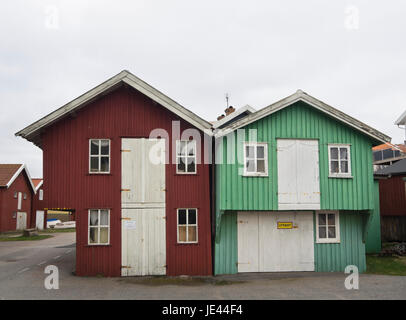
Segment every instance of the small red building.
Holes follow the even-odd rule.
[[[212,275],[211,236],[210,164],[206,160],[211,157],[204,145],[211,142],[211,125],[126,70],[122,72],[29,126],[16,134],[34,143],[43,150],[44,208],[51,210],[65,209],[74,212],[77,232],[76,273],[81,276],[86,275],[124,276],[131,275]]]
[[[0,164],[0,232],[22,230],[30,227],[33,221],[32,212],[32,199],[35,194],[35,189],[26,166],[22,164]]]

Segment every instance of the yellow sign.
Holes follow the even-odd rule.
[[[293,222],[279,222],[278,220],[277,225],[277,229],[292,229],[293,227]]]

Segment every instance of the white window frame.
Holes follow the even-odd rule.
[[[336,178],[352,178],[351,167],[351,145],[349,144],[328,144],[328,157],[329,177]],[[346,148],[347,150],[348,158],[347,163],[348,161],[348,173],[342,173],[341,170],[341,165],[340,152],[338,149],[338,159],[336,160],[331,160],[331,148]],[[331,161],[338,161],[339,171],[338,173],[332,173],[331,166]]]
[[[88,245],[93,246],[101,246],[110,245],[110,233],[111,229],[110,218],[110,209],[98,209],[94,208],[88,210]],[[100,243],[100,227],[108,227],[108,242],[106,243]],[[90,221],[91,211],[95,211],[97,210],[98,212],[98,223],[99,223],[97,227],[93,226],[92,228],[90,225]],[[96,243],[91,243],[90,240],[90,229],[93,228],[97,228],[99,229],[98,236],[98,242]],[[100,212],[102,211],[107,211],[108,213],[108,225],[100,225]]]
[[[111,140],[106,138],[90,138],[89,141],[89,174],[110,174],[111,164]],[[107,140],[109,143],[109,152],[108,157],[109,161],[108,166],[108,171],[100,171],[101,167],[101,158],[103,157],[107,157],[107,155],[101,155],[101,144],[100,142],[103,140]],[[100,141],[99,142],[99,152],[98,155],[91,155],[91,142],[96,140]],[[99,171],[91,171],[91,159],[97,157],[98,159],[98,165]]]
[[[176,174],[197,174],[197,147],[196,140],[176,140]],[[188,172],[187,169],[187,162],[188,158],[194,158],[195,167],[195,171],[193,172]],[[178,154],[178,150],[179,144],[182,142],[186,142],[186,155],[184,156],[179,156]],[[186,159],[185,166],[185,172],[178,171],[178,159],[183,157]],[[189,143],[193,143],[195,152],[194,156],[189,156],[187,151],[188,149],[187,144]]]
[[[243,152],[244,158],[243,156],[244,171],[243,175],[245,176],[254,177],[267,177],[268,175],[268,143],[266,142],[244,142],[243,145]],[[257,147],[260,146],[264,146],[264,158],[263,158],[265,165],[265,172],[247,172],[246,163],[246,147],[254,147],[254,150],[255,170],[257,170],[257,160],[258,162],[257,153]],[[263,159],[258,159],[261,160]]]
[[[43,189],[40,189],[39,192],[39,200],[42,201],[43,199]]]
[[[17,210],[21,210],[22,208],[22,192],[18,192],[18,199]]]
[[[178,208],[176,213],[177,217],[177,243],[180,244],[189,244],[198,243],[198,209],[196,208]],[[179,226],[185,226],[186,228],[186,239],[188,239],[188,227],[191,226],[195,226],[196,228],[196,240],[194,241],[179,241]],[[189,210],[195,210],[196,214],[196,224],[188,224],[188,216]],[[179,211],[182,210],[186,210],[186,224],[179,225]]]
[[[316,212],[316,243],[340,243],[340,225],[339,212],[337,211],[319,211],[321,212]],[[335,219],[336,237],[334,238],[328,238],[328,214],[335,214]],[[322,214],[326,215],[326,238],[319,238],[319,215],[320,215]]]

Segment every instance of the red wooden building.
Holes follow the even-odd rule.
[[[383,241],[406,241],[406,159],[403,159],[385,168],[375,172],[375,176],[380,178],[379,183],[380,210],[381,216],[381,235]]]
[[[126,70],[108,80],[17,133],[43,149],[44,205],[49,210],[61,209],[74,211],[77,231],[76,272],[79,276],[102,274],[106,276],[167,274],[172,275],[208,275],[212,273],[211,238],[210,165],[202,160],[211,156],[204,149],[204,141],[211,141],[211,125]]]
[[[0,164],[0,232],[22,230],[30,227],[33,221],[32,212],[32,199],[35,194],[35,189],[27,169],[24,164]]]

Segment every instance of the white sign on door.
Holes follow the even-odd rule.
[[[125,221],[125,228],[128,230],[135,230],[136,228],[136,222],[134,221]]]

